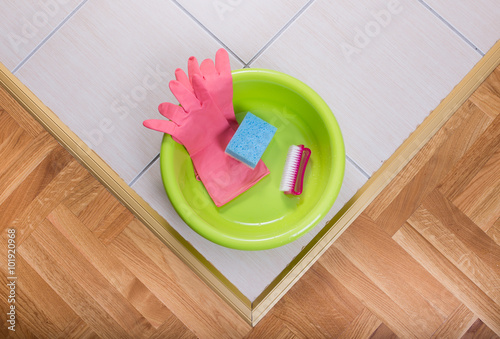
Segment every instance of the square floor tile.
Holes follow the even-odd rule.
[[[111,1],[88,1],[16,74],[58,117],[120,175],[126,182],[130,182],[151,160],[159,151],[162,134],[142,127],[142,121],[148,118],[162,118],[157,110],[158,104],[165,101],[177,102],[168,89],[168,82],[174,78],[174,70],[178,67],[186,68],[188,58],[194,53],[200,60],[207,57],[213,58],[220,45],[175,5],[169,1],[157,0],[147,2]],[[233,58],[232,66],[239,69],[242,65]]]
[[[251,66],[278,70],[296,77],[310,86],[320,94],[330,106],[338,120],[345,139],[347,154],[369,175],[375,172],[470,70],[481,56],[426,8],[416,1],[378,0],[367,3],[361,2],[316,0]]]

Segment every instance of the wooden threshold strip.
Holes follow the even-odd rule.
[[[475,90],[500,63],[500,41],[494,46],[440,104],[341,210],[279,275],[270,285],[253,303],[246,297],[154,210],[93,151],[1,63],[0,64],[0,84],[61,144],[86,168],[125,206],[140,220],[246,321],[254,327],[281,298],[375,198],[467,99]]]

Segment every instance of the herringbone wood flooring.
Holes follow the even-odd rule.
[[[500,336],[500,70],[498,68],[410,162],[406,167],[254,329],[245,323],[79,164],[4,91],[0,91],[0,234],[2,285],[0,289],[1,321],[0,336],[53,338],[57,337],[162,338],[239,338],[329,337],[420,338],[491,338]],[[9,331],[6,316],[8,310],[7,231],[10,227],[16,229],[16,332]]]

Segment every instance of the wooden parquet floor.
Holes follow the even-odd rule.
[[[193,338],[317,338],[328,337],[351,338],[499,338],[500,329],[500,68],[498,68],[409,163],[404,169],[254,329],[250,327],[79,164],[4,91],[0,91],[0,226],[1,315],[0,336],[24,338]],[[15,229],[16,257],[15,332],[9,330],[7,321],[10,274],[7,257],[9,229]]]

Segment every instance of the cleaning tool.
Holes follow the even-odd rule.
[[[271,125],[253,114],[248,112],[236,132],[227,146],[225,152],[234,158],[244,163],[253,169],[255,168],[272,139],[277,129],[277,128]]]
[[[192,92],[178,81],[171,81],[169,85],[171,91],[177,99],[181,106],[171,103],[163,103],[159,105],[159,112],[171,121],[152,119],[144,121],[143,125],[148,128],[172,135],[173,139],[185,146],[198,172],[199,176],[211,198],[218,207],[225,204],[247,190],[270,172],[262,162],[253,170],[242,163],[225,154],[224,149],[235,133],[212,99],[200,75],[195,74],[192,79]]]
[[[280,186],[280,191],[283,191],[285,194],[300,195],[303,189],[303,181],[306,167],[311,154],[311,150],[303,145],[290,145],[285,165]]]
[[[197,59],[192,55],[188,60],[188,75],[180,68],[176,69],[175,74],[176,80],[183,84],[189,90],[193,92],[192,80],[194,75],[200,75],[205,86],[219,109],[225,117],[232,128],[236,131],[239,125],[236,119],[233,104],[233,83],[229,56],[226,50],[222,48],[216,52],[215,63],[210,59],[206,59],[199,65]],[[194,169],[196,179],[200,180],[196,167]]]
[[[176,69],[175,73],[176,79],[191,91],[193,91],[192,82],[193,75],[199,75],[203,80],[203,82],[216,104],[228,121],[231,126],[235,131],[239,126],[236,120],[233,105],[233,84],[229,56],[226,50],[222,48],[216,52],[215,63],[210,59],[205,59],[199,66],[197,59],[192,55],[188,60],[188,72],[189,76],[180,68]]]

